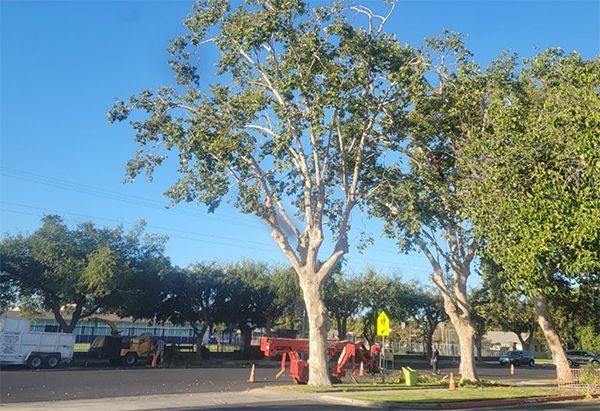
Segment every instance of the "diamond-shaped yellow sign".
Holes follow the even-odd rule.
[[[388,317],[384,311],[382,311],[378,317],[377,320],[377,336],[389,336],[390,326],[389,318]]]

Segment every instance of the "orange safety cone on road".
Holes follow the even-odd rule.
[[[515,373],[515,369],[514,364],[511,363],[510,371],[510,375],[513,375],[514,377]]]
[[[256,381],[255,374],[255,364],[252,364],[251,372],[249,377],[248,382],[254,383]]]
[[[453,372],[450,372],[449,386],[449,390],[453,390],[452,391],[456,390],[456,384],[455,384]]]
[[[366,376],[365,370],[364,367],[364,362],[362,361],[361,360],[359,372],[359,376],[362,377]]]
[[[153,354],[151,366],[152,368],[156,368],[157,366],[158,355],[157,357],[156,353],[154,356]]]

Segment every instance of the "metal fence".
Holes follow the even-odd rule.
[[[421,342],[411,342],[391,341],[390,343],[386,342],[386,350],[391,350],[394,354],[399,355],[410,354],[425,355],[426,350],[424,344]],[[441,356],[460,357],[460,347],[458,343],[449,342],[451,343],[435,343],[434,345],[439,351]],[[501,347],[497,345],[483,345],[481,349],[481,355],[484,357],[497,357],[506,353],[510,349],[507,347]],[[475,353],[477,354],[476,348],[474,348]]]
[[[571,378],[566,380],[558,379],[557,383],[559,388],[576,389],[584,389],[590,392],[600,392],[600,369],[596,368],[575,368],[570,369],[571,374]]]
[[[117,322],[117,326],[121,332],[120,336],[127,337],[138,337],[144,335],[150,335],[156,338],[163,339],[167,344],[188,345],[192,345],[196,344],[196,339],[193,328],[186,326],[164,325],[151,326],[143,323],[137,323]],[[98,336],[106,336],[111,335],[111,329],[108,325],[98,322],[81,321],[75,328],[73,332],[76,336],[76,344],[82,347],[90,343]],[[224,332],[222,333],[215,333],[216,340],[209,339],[208,343],[211,344],[218,342],[221,344],[231,345],[239,348],[240,340],[239,334],[232,332]],[[37,320],[31,327],[32,331],[59,332],[59,325],[53,320]]]

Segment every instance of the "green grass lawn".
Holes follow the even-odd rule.
[[[555,362],[551,359],[536,358],[535,361],[536,364],[551,365],[555,364],[553,363]]]
[[[237,349],[239,349],[238,346],[230,345],[222,345],[218,346],[215,344],[210,344],[206,347],[212,352],[232,352]],[[89,351],[90,345],[89,343],[76,343],[74,347],[74,352],[85,352]],[[192,349],[192,352],[196,352],[195,344]]]
[[[271,386],[266,388],[277,390],[282,390],[298,392],[314,393],[337,392],[381,391],[396,390],[419,390],[437,388],[444,388],[447,386],[434,383],[420,384],[417,386],[410,387],[403,384],[363,384],[345,383],[343,384],[336,384],[331,387],[313,387],[306,385],[295,385]]]
[[[445,390],[407,390],[402,392],[386,393],[363,393],[350,396],[356,399],[381,402],[393,402],[414,404],[429,403],[439,403],[456,402],[472,400],[485,400],[515,398],[537,397],[558,395],[557,389],[532,387],[514,387],[462,388],[455,391]]]

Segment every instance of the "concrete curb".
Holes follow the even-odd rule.
[[[383,410],[388,409],[389,405],[385,403],[373,401],[364,400],[356,399],[328,394],[329,395],[321,395],[318,397],[320,401],[332,404],[342,404],[373,409],[379,409]]]
[[[529,404],[560,402],[579,400],[583,400],[587,397],[583,395],[572,395],[568,396],[531,397],[501,399],[493,400],[476,400],[457,402],[446,403],[418,404],[386,403],[380,409],[393,410],[450,410],[501,407]],[[595,399],[600,398],[600,394],[593,394],[591,397]]]

